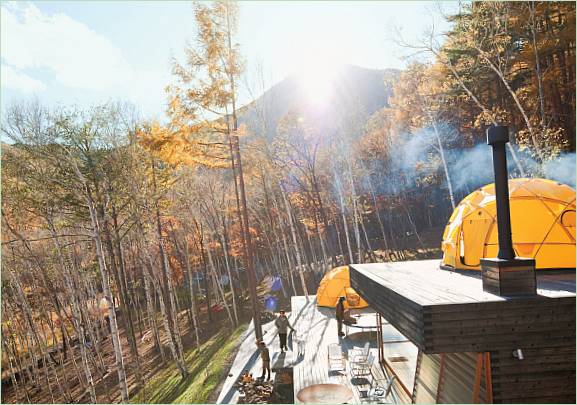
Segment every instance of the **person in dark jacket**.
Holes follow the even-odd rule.
[[[264,341],[260,341],[259,344],[260,355],[262,360],[262,366],[263,370],[260,379],[264,380],[265,376],[265,372],[269,373],[268,374],[267,377],[267,381],[269,381],[271,372],[270,367],[270,356],[269,351]]]
[[[277,326],[280,343],[281,352],[288,349],[287,344],[287,333],[289,327],[294,333],[294,328],[290,324],[284,310],[281,310],[279,316],[275,321],[276,328]]]
[[[342,327],[344,319],[345,311],[344,305],[345,297],[340,296],[338,302],[336,306],[336,316],[338,328],[338,336],[342,336],[346,335],[342,332]]]

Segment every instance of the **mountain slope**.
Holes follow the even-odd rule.
[[[275,137],[278,124],[287,113],[292,112],[298,113],[309,124],[314,123],[316,130],[333,132],[348,126],[352,120],[364,123],[367,118],[376,111],[388,105],[388,101],[392,91],[390,85],[385,85],[385,78],[394,81],[398,76],[400,72],[394,69],[378,70],[349,65],[345,65],[325,78],[321,76],[318,80],[329,80],[321,87],[328,87],[330,91],[324,100],[320,101],[310,95],[315,90],[307,87],[306,82],[294,75],[288,77],[272,87],[254,102],[244,108],[240,115],[240,121],[246,124],[250,132],[265,133],[269,141]],[[362,127],[355,130],[361,131]]]

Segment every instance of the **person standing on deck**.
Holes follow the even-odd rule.
[[[342,332],[342,327],[343,323],[345,310],[344,305],[345,297],[341,296],[338,301],[337,305],[336,306],[336,316],[338,328],[338,336],[342,336],[346,335]]]
[[[268,382],[270,380],[270,376],[271,372],[270,367],[270,356],[269,351],[264,341],[260,341],[258,345],[259,345],[259,348],[262,361],[262,366],[263,370],[260,379],[264,381],[265,376],[265,372],[269,373],[268,374],[267,379]]]
[[[280,343],[281,352],[288,350],[287,343],[287,331],[289,327],[294,333],[295,329],[291,326],[287,317],[284,310],[281,310],[279,316],[275,321],[276,328],[277,326]]]

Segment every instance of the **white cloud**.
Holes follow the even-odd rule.
[[[46,90],[45,95],[54,102],[90,104],[119,99],[130,101],[136,104],[143,113],[155,115],[163,113],[165,100],[164,87],[170,79],[170,71],[164,62],[152,68],[131,65],[122,53],[122,49],[116,45],[107,37],[63,13],[49,15],[44,13],[31,3],[3,2],[1,6],[0,30],[2,69],[2,87],[15,89],[23,93]],[[42,73],[42,81],[24,72],[34,69]]]
[[[10,66],[2,64],[0,68],[1,77],[0,78],[0,82],[3,87],[19,91],[25,94],[43,91],[46,89],[46,85],[42,82],[14,69]]]
[[[68,87],[87,90],[108,91],[124,85],[131,80],[134,74],[133,70],[120,51],[109,39],[63,13],[49,15],[43,14],[35,5],[28,3],[6,3],[2,5],[1,22],[1,38],[2,60],[17,69],[34,68],[45,68],[54,73],[56,81]]]

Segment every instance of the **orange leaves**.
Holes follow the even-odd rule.
[[[136,132],[140,143],[147,150],[167,163],[177,166],[182,164],[192,166],[201,165],[209,167],[228,167],[228,152],[225,144],[220,142],[210,140],[209,137],[203,139],[196,136],[197,134],[222,128],[222,124],[216,123],[210,123],[207,125],[199,124],[175,130],[168,126],[162,126],[156,120],[151,123],[145,125]]]
[[[237,223],[233,223],[229,229],[230,233],[229,250],[229,254],[234,257],[242,257],[243,253],[243,248],[242,233],[240,225]],[[258,230],[252,227],[249,227],[249,232],[253,243],[257,243],[259,233]]]

